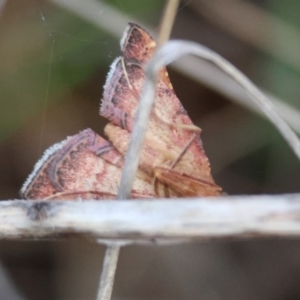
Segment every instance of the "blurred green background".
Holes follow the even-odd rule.
[[[18,191],[44,150],[53,144],[88,127],[101,134],[106,121],[98,114],[103,85],[111,62],[120,54],[119,41],[127,22],[137,22],[157,33],[165,1],[154,0],[74,1],[17,0],[0,2],[0,199],[18,199]],[[300,290],[294,276],[299,270],[299,241],[256,241],[209,243],[158,248],[154,247],[129,247],[122,251],[114,295],[116,299],[300,299]],[[280,112],[300,133],[300,119],[299,82],[300,68],[299,1],[194,0],[181,2],[172,33],[172,37],[200,42],[224,56],[266,91],[278,98]],[[180,72],[171,66],[169,72],[175,91],[195,123],[203,129],[202,140],[211,163],[214,179],[229,194],[291,193],[300,191],[299,178],[300,173],[299,162],[272,125],[262,117],[237,100],[188,75],[188,65],[185,72]],[[33,243],[1,242],[0,252],[4,266],[19,292],[27,299],[93,299],[96,291],[103,250],[101,246],[82,242],[56,243]],[[220,79],[205,74],[212,83]],[[0,294],[0,299],[14,299]],[[234,92],[235,86],[225,85]]]

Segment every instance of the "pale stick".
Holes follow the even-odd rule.
[[[104,263],[102,271],[99,289],[98,296],[97,300],[107,300],[111,299],[111,296],[114,280],[120,248],[119,246],[115,245],[109,245],[106,250],[105,254]],[[162,18],[161,29],[159,37],[159,45],[160,45],[168,40],[175,18],[177,10],[179,4],[179,0],[168,0],[165,7],[164,13]],[[129,193],[124,198],[121,187],[125,184],[123,182],[126,177],[126,169],[123,170],[117,200],[122,200],[131,198]],[[139,140],[144,138],[137,135],[136,138],[136,142],[139,143]],[[138,163],[138,158],[131,157],[134,161],[136,158]],[[132,186],[128,187],[131,191]]]

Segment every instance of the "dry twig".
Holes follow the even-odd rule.
[[[97,240],[107,246],[107,242],[121,241],[132,243],[139,243],[143,242],[154,243],[162,240],[172,242],[222,238],[256,238],[272,236],[288,237],[289,236],[300,237],[300,194],[285,194],[281,195],[225,196],[227,197],[172,200],[164,199],[160,200],[118,201],[48,201],[22,200],[0,201],[0,239],[16,239],[20,240],[37,239],[60,239],[73,237],[83,239]]]

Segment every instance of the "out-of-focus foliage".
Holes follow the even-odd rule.
[[[162,9],[164,5],[164,1],[158,0],[154,0],[152,1],[148,0],[144,1],[128,0],[125,1],[121,0],[105,0],[105,2],[111,5],[117,9],[146,23],[155,25],[158,22],[162,12]]]
[[[4,16],[0,21],[0,54],[1,58],[0,73],[0,141],[21,126],[27,118],[40,111],[57,99],[57,96],[68,91],[85,80],[100,67],[109,65],[113,58],[118,55],[118,41],[105,32],[63,9],[47,3],[29,1],[31,5],[23,3],[24,7],[19,4],[7,3],[5,10],[15,17]],[[132,15],[143,16],[149,20],[155,16],[163,4],[163,1],[108,1]],[[25,12],[22,15],[19,10]]]
[[[272,90],[274,94],[284,99],[289,103],[299,109],[300,109],[300,103],[299,99],[300,91],[300,71],[299,66],[288,66],[277,59],[270,56],[265,57],[260,70],[264,76],[263,81],[268,89]],[[291,27],[292,30],[299,33],[298,38],[300,37],[300,17],[299,19],[300,2],[296,0],[284,1],[277,0],[273,1],[271,0],[266,3],[269,12],[286,24]],[[281,30],[281,26],[277,26],[276,22],[270,21],[271,27],[273,47],[278,49],[278,51],[293,56],[296,61],[300,61],[300,52],[294,49],[299,49],[299,40],[294,41],[289,34],[289,32]]]
[[[1,101],[0,120],[0,140],[20,126],[28,117],[42,109],[53,101],[58,94],[65,92],[71,87],[81,82],[100,65],[108,63],[110,51],[107,46],[113,38],[67,12],[53,7],[46,6],[29,10],[29,16],[10,20],[3,20],[0,54],[3,62],[1,68],[0,97]]]

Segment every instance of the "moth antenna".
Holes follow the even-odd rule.
[[[177,158],[177,159],[173,161],[170,167],[170,169],[173,169],[182,158],[190,147],[191,145],[198,136],[198,133],[195,133],[190,140],[186,145],[180,154]]]
[[[162,122],[167,125],[177,129],[189,130],[190,131],[199,132],[199,134],[202,130],[198,127],[193,124],[188,125],[186,124],[177,124],[173,122],[169,122],[164,119],[155,107],[155,103],[153,111],[155,116]],[[129,88],[132,92],[135,98],[139,101],[139,94],[133,85],[131,84],[126,67],[124,57],[121,57],[120,59],[124,74],[126,80]]]
[[[107,197],[111,197],[115,198],[116,196],[115,194],[105,193],[100,192],[98,191],[80,190],[78,191],[68,191],[57,193],[53,195],[51,195],[47,197],[43,198],[43,200],[51,200],[58,197],[71,196],[85,193],[94,194]]]
[[[126,80],[129,87],[129,88],[133,94],[136,99],[139,100],[139,95],[137,91],[133,85],[131,83],[129,79],[128,73],[126,67],[125,62],[123,57],[121,57],[121,62],[125,77]]]
[[[132,84],[130,82],[126,68],[125,64],[124,59],[125,58],[121,57],[121,62],[125,77],[127,82],[130,89],[132,90],[133,88]]]
[[[155,103],[154,105],[154,109],[153,111],[155,115],[160,121],[169,126],[178,129],[180,129],[192,131],[199,133],[201,133],[202,129],[197,126],[193,124],[187,125],[189,124],[177,124],[173,122],[169,122],[164,119],[159,112],[155,107]]]

